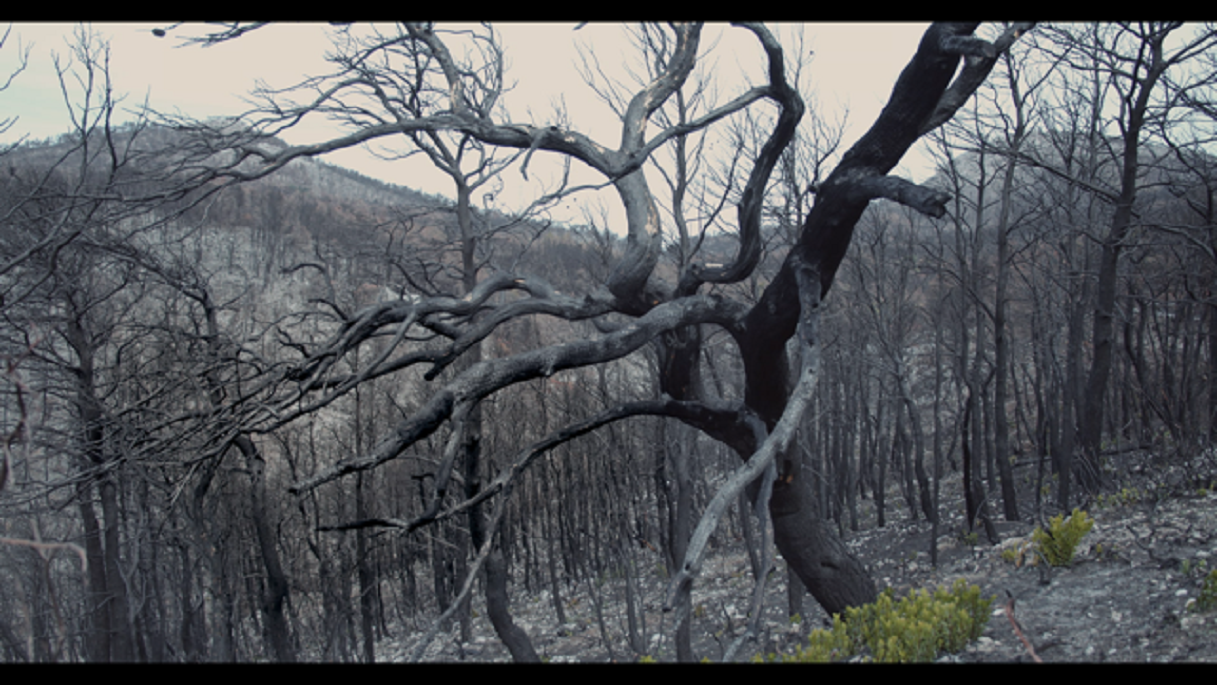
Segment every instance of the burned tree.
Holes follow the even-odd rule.
[[[702,26],[682,23],[668,27],[671,49],[663,68],[627,102],[621,114],[620,143],[611,148],[568,126],[506,122],[498,107],[501,59],[491,33],[445,32],[428,24],[404,24],[393,31],[362,34],[350,26],[337,33],[338,71],[302,84],[311,96],[297,103],[267,92],[265,105],[223,130],[197,124],[195,142],[179,152],[207,160],[196,180],[236,183],[269,175],[292,161],[362,144],[449,131],[487,145],[524,151],[521,165],[542,153],[578,161],[600,174],[625,208],[624,246],[606,278],[577,295],[559,291],[541,276],[498,268],[455,292],[373,304],[346,317],[328,341],[309,349],[287,370],[267,374],[256,389],[246,388],[221,411],[238,418],[242,434],[267,433],[327,406],[365,381],[413,367],[427,369],[428,397],[365,453],[344,456],[295,482],[296,494],[389,463],[428,437],[443,438],[443,456],[428,482],[424,513],[410,521],[380,518],[337,523],[334,528],[389,526],[412,531],[494,501],[474,569],[488,557],[505,502],[518,475],[554,446],[628,416],[655,415],[676,419],[731,447],[744,463],[705,510],[673,582],[672,602],[686,596],[716,521],[749,483],[772,517],[776,546],[812,594],[829,613],[873,600],[877,591],[867,572],[818,513],[815,496],[790,445],[819,377],[819,305],[829,292],[861,214],[873,199],[889,199],[936,218],[945,214],[948,196],[888,174],[917,140],[949,119],[985,79],[997,59],[1028,26],[1013,27],[991,42],[974,36],[975,23],[932,24],[894,87],[887,105],[867,133],[846,152],[836,169],[812,189],[816,199],[796,240],[754,305],[732,297],[725,287],[753,276],[762,258],[761,211],[771,173],[804,114],[803,101],[787,81],[783,49],[763,25],[741,24],[764,48],[767,81],[694,118],[653,131],[657,112],[690,76],[701,47]],[[735,256],[721,264],[684,259],[673,279],[661,275],[664,226],[644,169],[656,149],[767,100],[778,111],[739,196]],[[455,493],[469,431],[477,429],[478,404],[515,385],[568,370],[608,363],[658,343],[666,353],[656,380],[662,395],[653,400],[628,400],[565,427],[519,452],[499,474],[467,497]],[[593,335],[490,358],[476,356],[482,341],[508,322],[538,316],[597,324]],[[714,397],[699,381],[703,327],[725,330],[737,346],[745,376],[741,400]],[[270,137],[301,118],[330,115],[350,124],[350,133],[312,145],[271,145]],[[341,361],[375,337],[393,341],[355,373],[345,371]],[[251,26],[236,25],[200,40],[215,42],[248,33]],[[792,374],[791,339],[798,364]]]

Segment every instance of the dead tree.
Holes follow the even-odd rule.
[[[754,305],[726,296],[717,288],[753,276],[762,255],[761,214],[767,181],[805,111],[802,100],[787,81],[783,50],[764,25],[740,25],[758,40],[767,58],[767,81],[693,119],[652,131],[655,113],[687,79],[699,54],[701,25],[670,25],[672,49],[664,68],[632,96],[622,113],[620,142],[612,148],[572,128],[507,122],[475,85],[499,68],[500,53],[484,32],[475,36],[475,50],[450,48],[463,37],[426,24],[403,24],[398,31],[350,44],[338,73],[306,83],[312,96],[300,103],[273,101],[223,130],[198,124],[196,143],[178,152],[209,160],[194,179],[224,184],[264,177],[294,160],[391,137],[441,130],[459,132],[487,145],[525,150],[524,163],[536,154],[551,153],[579,161],[602,175],[625,209],[624,246],[607,278],[577,295],[558,291],[542,277],[503,269],[491,272],[466,292],[375,304],[350,315],[330,338],[284,372],[269,373],[232,408],[246,434],[265,433],[319,410],[366,380],[420,365],[431,382],[509,320],[541,316],[598,323],[599,333],[470,364],[429,390],[428,398],[365,453],[342,456],[292,485],[297,494],[390,462],[428,436],[446,436],[441,460],[428,484],[424,514],[411,520],[377,519],[344,523],[345,527],[377,525],[413,530],[495,500],[472,574],[492,551],[492,538],[516,477],[553,447],[612,422],[645,414],[675,418],[732,447],[745,462],[707,506],[672,584],[676,589],[695,579],[710,531],[746,485],[768,474],[773,490],[768,502],[777,548],[824,609],[833,613],[875,599],[875,583],[825,520],[790,445],[819,378],[819,305],[830,290],[860,216],[872,200],[889,199],[936,218],[945,214],[947,195],[888,174],[917,140],[949,119],[985,79],[997,59],[1029,25],[1010,27],[992,42],[973,36],[976,23],[939,23],[929,27],[876,122],[814,190],[815,203],[777,272]],[[689,260],[670,283],[658,274],[664,228],[643,168],[654,150],[764,100],[776,105],[779,111],[750,171],[738,204],[737,254],[722,265]],[[664,338],[669,357],[661,367],[659,399],[626,401],[559,430],[521,451],[472,497],[453,496],[464,443],[480,402],[515,384],[620,359]],[[698,327],[718,326],[736,342],[745,375],[742,400],[709,397],[700,381]],[[269,135],[305,117],[330,114],[355,125],[347,135],[310,145],[271,145]],[[356,374],[345,373],[338,361],[375,336],[390,337],[393,343]],[[220,40],[248,33],[246,25],[234,25],[203,40]],[[792,338],[799,349],[799,368],[792,375],[787,354]]]

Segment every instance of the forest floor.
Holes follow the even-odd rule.
[[[1217,456],[1211,452],[1184,465],[1167,465],[1143,454],[1126,455],[1111,465],[1120,477],[1104,496],[1085,507],[1095,524],[1079,545],[1072,566],[1048,569],[1045,565],[1015,564],[1001,555],[1030,541],[1035,522],[1003,522],[999,505],[993,513],[1001,543],[991,546],[980,529],[978,544],[962,534],[961,504],[945,496],[962,489],[944,478],[943,519],[938,538],[938,566],[932,567],[929,555],[930,523],[907,520],[907,508],[895,489],[889,499],[889,522],[881,529],[869,520],[859,532],[846,531],[846,542],[868,566],[879,588],[894,587],[898,598],[914,588],[948,586],[959,577],[979,586],[985,595],[996,597],[983,635],[960,653],[940,657],[943,662],[1101,662],[1217,662],[1217,610],[1199,613],[1188,609],[1188,601],[1199,596],[1203,575],[1217,566],[1217,493],[1210,488],[1217,477]],[[637,661],[641,655],[628,647],[622,580],[603,582],[596,596],[602,607],[603,629],[586,582],[565,589],[566,623],[558,624],[547,592],[513,595],[513,617],[529,634],[538,653],[549,662]],[[710,555],[693,589],[692,646],[697,657],[719,662],[733,639],[743,634],[754,581],[743,541]],[[757,654],[789,653],[828,618],[811,597],[804,597],[804,620],[794,622],[787,617],[785,567],[780,557],[767,585],[760,640],[745,643],[734,658],[745,661]],[[472,640],[461,644],[458,625],[437,637],[429,646],[424,660],[438,662],[510,661],[476,598]],[[671,616],[658,611],[667,583],[655,570],[638,579],[645,609],[645,653],[661,661],[675,660]],[[377,647],[378,660],[405,661],[424,625],[408,636],[384,640]],[[1006,608],[1012,599],[1013,614],[1026,644],[1015,631]],[[1034,511],[1033,491],[1021,511]]]

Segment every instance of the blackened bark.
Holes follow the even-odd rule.
[[[693,481],[689,461],[691,457],[686,446],[690,442],[680,438],[689,428],[664,426],[664,450],[672,466],[672,477],[664,485],[668,489],[670,502],[674,499],[675,508],[669,519],[669,536],[670,558],[675,562],[671,567],[676,568],[686,556],[693,523]],[[686,400],[698,394],[697,379],[697,361],[700,356],[700,332],[694,325],[660,336],[658,346],[661,391],[677,400]],[[675,641],[678,662],[695,662],[691,638],[691,604],[688,600],[689,585],[684,585],[681,590],[683,596],[677,602]]]
[[[547,510],[545,538],[547,542],[546,559],[551,598],[551,602],[558,625],[564,625],[567,621],[564,609],[564,602],[561,595],[562,584],[557,567],[558,550],[554,543],[556,532],[550,522],[553,516]]]
[[[980,464],[973,452],[972,446],[974,442],[974,409],[979,403],[970,389],[966,400],[961,427],[961,442],[966,515],[968,530],[973,531],[978,520],[983,526],[987,537],[992,544],[999,542],[999,537],[990,515],[986,494],[981,482]]]
[[[803,264],[816,270],[821,280],[820,297],[826,296],[851,241],[854,228],[872,197],[914,198],[924,212],[942,199],[913,193],[905,186],[880,182],[921,135],[949,118],[955,91],[948,92],[962,53],[973,55],[963,73],[971,78],[992,68],[994,47],[971,36],[976,23],[949,23],[932,25],[924,35],[915,55],[901,74],[887,104],[870,130],[844,155],[840,164],[818,188],[816,200],[797,243],[757,304],[744,319],[743,333],[736,335],[746,374],[745,402],[772,428],[784,411],[788,395],[785,343],[794,333],[800,310],[795,269]],[[854,558],[833,531],[814,514],[818,509],[795,460],[786,459],[779,467],[780,477],[770,502],[778,547],[811,592],[829,613],[875,599],[874,584],[860,562]]]
[[[86,548],[91,564],[97,565],[90,575],[90,596],[99,610],[93,628],[104,631],[105,637],[92,640],[93,657],[105,662],[131,662],[136,659],[130,627],[128,598],[121,571],[120,554],[120,517],[114,471],[106,471],[95,481],[102,509],[102,519],[99,525],[87,492],[81,502],[81,510],[85,520]],[[110,458],[105,449],[103,425],[104,416],[95,385],[94,353],[96,342],[86,323],[86,314],[77,310],[75,301],[68,297],[69,309],[75,314],[67,322],[66,339],[76,356],[77,364],[73,369],[75,398],[83,445],[85,466],[104,465]]]
[[[909,512],[910,521],[917,522],[917,507],[914,486],[912,482],[913,476],[910,461],[911,441],[905,425],[907,414],[901,401],[897,399],[892,405],[896,416],[895,431],[891,453],[891,458],[898,471],[897,478],[901,493]]]
[[[147,580],[147,595],[136,611],[137,630],[136,635],[147,661],[157,663],[166,661],[166,610],[160,572],[159,553],[160,545],[146,544],[139,547],[139,566],[141,575]],[[137,483],[141,505],[144,511],[151,511],[148,480],[141,480]]]
[[[680,560],[685,557],[693,523],[693,481],[689,461],[691,457],[686,450],[685,444],[671,444],[669,441],[668,452],[672,459],[674,473],[676,504],[669,537],[673,559]],[[681,609],[676,619],[677,623],[675,642],[678,662],[687,662],[695,661],[692,649],[691,634],[691,604],[685,600],[679,603]],[[677,431],[688,431],[686,427],[678,427]]]
[[[178,548],[181,569],[178,587],[179,617],[181,621],[179,635],[183,653],[182,657],[184,661],[191,663],[203,661],[206,655],[206,638],[205,619],[202,601],[196,604],[194,598],[195,574],[194,564],[190,554],[191,545],[183,542]]]
[[[376,607],[376,595],[378,580],[371,561],[368,546],[368,530],[361,528],[356,531],[356,563],[359,588],[360,625],[362,641],[362,658],[365,663],[375,663],[374,615]],[[358,386],[354,393],[354,405],[353,430],[356,449],[356,453],[362,453],[364,448],[363,396]],[[357,520],[364,520],[369,516],[365,492],[365,480],[364,473],[357,474],[355,489],[355,507]],[[359,365],[358,350],[356,350],[353,364],[357,369]]]
[[[514,661],[536,663],[541,662],[526,632],[516,624],[511,616],[506,563],[497,540],[485,562],[485,596],[488,616],[496,633],[512,655]],[[478,283],[478,270],[476,260],[478,237],[474,231],[471,189],[457,163],[449,167],[449,173],[457,185],[457,218],[461,234],[462,286],[466,296],[471,296]],[[481,490],[481,460],[482,414],[480,405],[474,405],[464,425],[457,428],[463,432],[462,449],[466,472],[466,497],[474,497]],[[481,505],[477,504],[470,509],[468,517],[472,550],[479,550],[487,538],[495,534],[495,530],[487,530]],[[468,368],[480,362],[482,357],[480,346],[474,345],[461,361],[462,368]],[[466,620],[469,613],[462,611],[462,620]]]
[[[1211,444],[1217,444],[1217,382],[1213,382],[1217,377],[1217,303],[1211,303],[1207,305],[1208,315],[1208,337],[1209,377],[1210,381],[1209,390],[1209,440]],[[1212,232],[1213,237],[1217,237],[1217,232]]]
[[[625,596],[627,615],[627,637],[631,650],[638,655],[646,654],[646,642],[644,635],[646,631],[645,618],[645,612],[640,611],[634,568],[633,552],[627,550],[623,564],[625,576]]]
[[[58,659],[58,651],[53,644],[50,618],[54,610],[51,605],[53,594],[53,586],[49,571],[49,561],[43,558],[39,551],[33,548],[27,548],[25,556],[30,575],[31,585],[28,590],[30,606],[29,623],[30,634],[29,639],[32,644],[32,661],[36,663],[55,663]]]
[[[485,569],[487,612],[495,630],[512,655],[513,660],[518,663],[540,663],[541,659],[535,650],[527,633],[514,622],[509,609],[509,596],[507,590],[507,568],[501,550],[496,547],[487,558]]]
[[[921,418],[910,395],[905,393],[903,402],[908,415],[913,441],[914,458],[913,467],[917,485],[919,502],[925,519],[932,522],[936,517],[936,510],[931,493],[930,479],[926,472],[924,460],[925,448],[924,432],[921,425]]]
[[[1114,349],[1114,322],[1118,264],[1123,241],[1131,222],[1131,201],[1127,207],[1117,207],[1110,236],[1102,243],[1092,333],[1093,358],[1083,397],[1083,411],[1081,419],[1081,444],[1085,460],[1084,467],[1078,471],[1079,483],[1087,492],[1093,492],[1099,483],[1095,476],[1102,462],[1101,437],[1108,381],[1111,373]]]
[[[85,636],[85,654],[88,661],[94,663],[106,663],[110,661],[110,614],[112,605],[108,600],[108,595],[101,529],[92,503],[93,495],[88,484],[82,482],[77,485],[77,498],[83,526],[84,545],[88,562],[87,589],[85,595],[87,628]]]
[[[932,567],[938,569],[938,544],[940,525],[939,511],[940,507],[940,486],[942,475],[942,456],[943,452],[942,437],[943,432],[941,411],[942,399],[942,346],[943,326],[938,324],[935,328],[934,361],[934,396],[932,408],[934,419],[933,458],[933,516],[931,520],[931,533],[929,543],[929,554]]]
[[[1080,474],[1080,485],[1092,492],[1098,485],[1102,462],[1101,437],[1107,386],[1111,372],[1114,346],[1114,322],[1118,267],[1121,253],[1132,224],[1133,206],[1137,192],[1138,155],[1140,148],[1140,134],[1144,126],[1152,92],[1169,63],[1163,59],[1163,42],[1173,29],[1167,28],[1146,38],[1140,49],[1130,88],[1136,92],[1135,99],[1128,98],[1123,104],[1127,118],[1121,125],[1123,144],[1121,167],[1121,185],[1109,231],[1102,242],[1092,334],[1093,357],[1087,383],[1081,422],[1081,444],[1088,466]],[[1144,69],[1140,81],[1135,77]]]
[[[373,627],[375,602],[374,587],[375,581],[367,543],[368,531],[362,528],[356,531],[356,559],[360,601],[360,621],[362,640],[362,658],[365,663],[375,663],[375,639]],[[364,492],[364,478],[362,472],[356,478],[356,516],[358,520],[366,519],[367,513]],[[360,420],[359,422],[360,404],[357,398],[356,403],[356,417],[357,445],[359,442]],[[362,445],[358,445],[357,450],[362,451]]]
[[[518,663],[537,663],[541,661],[526,632],[515,623],[510,612],[506,562],[497,541],[485,561],[484,576],[487,613],[496,633],[512,655],[513,660]],[[475,408],[471,413],[463,447],[466,458],[466,496],[472,498],[480,492],[480,477],[479,473],[481,420],[480,409]],[[481,505],[472,506],[468,517],[472,550],[480,549],[488,537],[496,533],[492,530],[487,530]]]
[[[1071,291],[1079,291],[1079,296],[1071,298],[1072,304],[1068,305],[1069,313],[1065,359],[1066,375],[1061,400],[1059,445],[1053,445],[1058,478],[1057,507],[1062,512],[1070,511],[1071,490],[1073,477],[1074,459],[1083,405],[1081,361],[1083,334],[1084,305],[1087,289],[1084,281],[1075,277],[1074,282],[1080,284],[1078,288],[1071,287]]]
[[[877,519],[877,527],[882,528],[886,526],[886,467],[888,460],[882,456],[888,453],[883,448],[883,411],[884,403],[880,402],[878,406],[870,436],[866,442],[867,471],[869,476],[871,489],[875,504]]]
[[[1009,226],[1016,166],[1015,159],[1007,160],[1001,195],[1001,204],[997,234],[997,257],[994,311],[995,373],[994,403],[995,407],[994,439],[996,456],[1000,475],[1005,519],[1009,521],[1020,520],[1010,455],[1009,423],[1007,411],[1007,380],[1009,372],[1009,341],[1006,329],[1006,310],[1009,273]],[[1025,132],[1022,104],[1017,86],[1017,80],[1011,77],[1011,87],[1016,106],[1017,124],[1014,133],[1014,147],[1016,152]]]
[[[221,542],[221,533],[216,530],[218,524],[205,514],[205,498],[222,462],[222,457],[205,462],[188,502],[190,516],[195,533],[198,555],[206,564],[215,585],[215,603],[211,612],[210,631],[214,640],[214,646],[208,650],[206,604],[201,601],[199,624],[201,629],[200,640],[202,646],[200,655],[221,663],[231,663],[236,661],[236,649],[234,635],[234,594],[231,589]]]
[[[296,654],[291,642],[285,607],[289,592],[289,584],[281,562],[267,508],[265,478],[265,461],[254,443],[247,436],[239,436],[233,441],[245,458],[250,477],[250,493],[253,523],[261,557],[267,575],[265,588],[260,604],[273,657],[279,662],[292,663],[296,661]]]
[[[107,598],[112,605],[110,614],[111,628],[111,660],[120,663],[136,662],[136,654],[127,592],[121,569],[120,544],[121,513],[119,508],[117,487],[111,471],[103,476],[98,485],[101,500],[104,528],[104,560],[106,568]]]
[[[848,549],[837,535],[833,525],[821,517],[807,514],[817,507],[809,482],[796,470],[784,473],[775,484],[770,503],[770,508],[777,547],[808,590],[828,613],[838,613],[850,606],[858,606],[875,600],[876,594],[874,583],[864,566]],[[787,464],[798,463],[790,459]]]

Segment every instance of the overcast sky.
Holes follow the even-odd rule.
[[[197,117],[239,113],[245,106],[241,99],[259,79],[278,88],[330,69],[323,56],[328,46],[325,26],[314,24],[283,24],[256,31],[235,41],[210,47],[181,47],[174,37],[158,38],[151,33],[152,24],[100,23],[91,27],[111,43],[111,72],[116,92],[127,96],[126,105],[135,106],[147,98],[153,109],[184,112]],[[499,26],[510,70],[507,77],[518,85],[505,101],[514,120],[543,119],[561,98],[579,130],[615,148],[620,126],[582,81],[577,70],[576,42],[592,46],[605,68],[615,68],[629,49],[620,25],[591,23],[574,32],[570,23],[512,23]],[[846,135],[848,146],[873,122],[898,75],[914,51],[926,24],[832,24],[804,26],[805,47],[815,53],[811,68],[814,96],[827,118],[836,118],[848,107],[851,126]],[[31,46],[28,66],[0,96],[0,119],[20,117],[9,132],[0,137],[0,143],[24,134],[35,140],[66,132],[69,122],[51,56],[56,51],[66,65],[74,23],[17,23],[0,53],[0,81],[14,70],[21,48]],[[712,24],[703,33],[703,46],[719,41],[713,53],[723,99],[763,80],[765,62],[757,41],[748,31]],[[430,192],[451,195],[450,184],[442,177],[421,172],[425,167],[378,162],[360,150],[327,156],[326,161],[359,170],[367,175]],[[904,172],[919,181],[927,176],[926,167],[910,157]],[[325,134],[315,129],[287,137],[290,143],[308,142]],[[772,25],[790,51],[794,25]],[[742,74],[752,74],[751,84],[744,84]],[[176,31],[190,33],[189,26]]]

